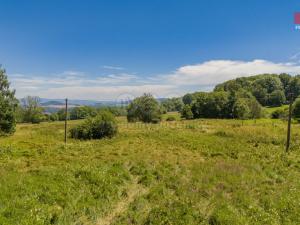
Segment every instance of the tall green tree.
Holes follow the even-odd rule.
[[[274,107],[283,105],[286,101],[285,93],[281,90],[276,90],[274,91],[269,95],[268,100],[268,104],[269,106],[273,106]]]
[[[229,93],[224,91],[218,91],[216,92],[207,93],[205,92],[200,92],[195,94],[195,99],[191,107],[191,109],[193,113],[194,118],[226,118],[231,116],[229,115],[231,111],[229,107]]]
[[[144,94],[144,95],[133,100],[129,105],[127,111],[127,119],[129,122],[133,122],[140,121],[147,123],[154,123],[160,121],[161,117],[161,109],[159,104],[155,98],[150,94]]]
[[[262,74],[254,76],[247,77],[243,77],[232,80],[230,80],[216,86],[214,91],[224,91],[228,92],[233,96],[236,92],[240,92],[242,90],[253,93],[252,94],[261,105],[266,106],[280,106],[285,103],[289,92],[293,92],[295,97],[300,94],[300,83],[299,76],[296,76],[295,78],[288,74]]]
[[[193,101],[193,95],[189,93],[185,95],[184,95],[182,99],[183,103],[186,105],[191,105]]]
[[[43,119],[44,115],[43,114],[43,109],[40,105],[40,98],[36,96],[28,96],[22,99],[23,118],[23,122],[40,123]]]
[[[289,89],[290,83],[292,79],[292,76],[288,74],[284,73],[283,73],[279,75],[279,77],[283,86],[285,94],[286,99],[287,98],[289,94]]]
[[[0,67],[0,135],[10,134],[14,133],[16,124],[16,118],[15,111],[18,104],[18,100],[15,97],[15,90],[11,90],[10,88],[10,84],[7,77],[6,72],[3,68]]]
[[[161,104],[165,109],[168,112],[181,111],[183,106],[183,102],[182,102],[181,98],[171,98],[164,100]]]
[[[234,103],[233,108],[233,112],[234,118],[242,119],[246,119],[250,118],[251,114],[251,111],[247,103],[247,99],[243,98],[240,98]]]
[[[293,94],[293,98],[296,98],[300,96],[300,75],[296,75],[298,76],[293,77],[290,82],[289,88],[288,89],[288,93],[292,93]],[[287,99],[289,99],[289,96],[287,96]]]
[[[293,117],[297,119],[300,119],[300,98],[297,98],[293,104]]]
[[[191,106],[187,104],[185,105],[184,106],[181,113],[182,117],[186,119],[193,119],[193,113],[191,109]]]
[[[267,89],[259,85],[254,85],[252,88],[252,93],[259,102],[260,104],[264,106],[268,104],[268,94]]]
[[[266,76],[262,76],[258,79],[254,81],[254,85],[259,86],[260,86],[267,89],[267,93],[271,93],[276,90],[282,90],[283,88],[283,86],[279,77],[278,76],[270,75],[264,75]]]

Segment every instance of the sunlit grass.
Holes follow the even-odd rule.
[[[134,199],[122,213],[113,219],[113,224],[300,224],[300,145],[299,141],[300,127],[297,123],[292,126],[292,144],[290,153],[285,155],[286,121],[265,119],[241,121],[237,120],[200,120],[180,121],[179,116],[177,121],[168,122],[164,121],[159,124],[128,124],[125,118],[118,118],[119,133],[115,138],[99,140],[83,141],[69,139],[65,147],[64,142],[64,126],[63,122],[45,123],[37,125],[19,124],[15,136],[0,139],[0,224],[94,224],[114,211],[119,202],[126,200],[129,189],[136,180],[146,191]],[[69,121],[70,128],[81,121]]]

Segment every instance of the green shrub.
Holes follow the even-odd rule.
[[[166,121],[176,121],[176,120],[175,116],[168,116],[166,119]]]
[[[153,118],[151,122],[151,123],[156,124],[160,123],[161,119],[159,118]]]
[[[283,105],[286,101],[286,98],[284,92],[281,90],[277,90],[273,91],[269,96],[268,103],[269,106],[279,106]]]
[[[95,108],[88,106],[81,106],[79,107],[75,107],[70,110],[70,116],[69,114],[70,120],[84,119],[89,117],[93,117],[97,115],[97,112]]]
[[[117,134],[117,125],[114,116],[109,112],[104,111],[106,112],[101,112],[100,114],[95,117],[91,117],[87,119],[81,124],[71,129],[70,132],[71,137],[77,139],[100,139],[105,137],[109,137],[110,138]]]
[[[233,105],[233,114],[234,118],[241,119],[247,119],[260,118],[262,114],[262,110],[261,106],[255,98],[238,98]]]
[[[293,106],[293,117],[297,119],[299,119],[300,117],[300,98],[297,98],[294,103]]]
[[[185,105],[182,110],[181,114],[183,118],[188,119],[193,119],[194,116],[190,105]]]
[[[60,121],[64,121],[66,116],[65,109],[63,108],[58,111],[56,113],[58,117],[59,122]],[[70,113],[68,113],[67,118],[70,119]]]
[[[273,119],[284,119],[288,118],[288,109],[286,109],[280,108],[272,112],[271,117]]]
[[[40,115],[33,115],[31,118],[31,123],[34,124],[38,124],[43,121],[43,115],[42,114]]]
[[[49,117],[50,121],[58,121],[59,119],[59,117],[57,113],[52,113]]]

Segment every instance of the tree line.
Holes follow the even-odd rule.
[[[300,98],[296,98],[300,95],[300,75],[294,76],[286,74],[264,74],[248,77],[243,77],[227,81],[217,85],[212,92],[202,92],[188,93],[182,97],[166,99],[158,101],[150,94],[145,94],[133,100],[125,107],[98,107],[82,106],[71,108],[67,115],[70,120],[84,119],[89,118],[98,117],[102,120],[107,117],[98,116],[104,111],[115,116],[127,116],[128,122],[135,122],[139,121],[149,123],[157,123],[161,120],[162,114],[172,111],[179,111],[183,119],[212,118],[228,118],[247,119],[260,118],[263,114],[263,107],[277,107],[286,104],[290,101],[295,100],[293,108],[293,114],[295,118],[300,118]],[[65,109],[61,109],[54,113],[45,113],[38,97],[28,96],[20,101],[15,98],[15,91],[10,89],[10,85],[7,78],[6,71],[0,67],[0,135],[14,133],[16,122],[35,123],[39,123],[43,121],[59,121],[65,119]],[[284,118],[287,114],[287,109],[280,108],[272,113],[272,118]],[[94,121],[98,120],[90,120],[90,124]]]
[[[182,117],[186,119],[201,118],[231,118],[244,119],[259,118],[263,116],[263,107],[279,107],[289,103],[289,101],[295,101],[293,109],[293,116],[296,118],[300,118],[300,110],[297,110],[300,104],[300,100],[298,97],[300,94],[300,75],[293,76],[284,73],[282,74],[264,74],[247,77],[242,77],[227,81],[223,83],[216,85],[212,92],[201,92],[189,93],[180,98],[173,98],[167,99],[162,102],[162,106],[165,111],[177,111],[181,112]],[[283,118],[287,117],[287,109],[280,108],[272,113],[272,118]]]
[[[46,113],[44,107],[41,106],[40,102],[40,98],[36,96],[28,96],[20,100],[20,104],[16,107],[16,114],[17,122],[24,123],[37,123],[49,121],[61,121],[65,120],[65,116],[66,116],[64,107],[55,112],[50,113]],[[67,116],[67,120],[74,120],[85,119],[89,117],[95,117],[99,112],[103,111],[107,111],[111,113],[116,116],[126,116],[126,109],[120,107],[114,106],[103,106],[99,107],[85,106],[77,106],[75,107],[69,108]]]
[[[188,94],[182,97],[183,106],[181,112],[182,116],[187,119],[198,118],[232,118],[245,119],[258,118],[263,116],[263,107],[278,107],[287,104],[290,100],[293,101],[295,100],[293,113],[294,117],[300,117],[297,113],[298,102],[300,101],[297,97],[300,95],[300,75],[294,76],[287,74],[263,74],[254,76],[237,78],[217,85],[212,92],[199,92]],[[287,116],[287,109],[278,109],[272,113],[272,118],[283,118]]]

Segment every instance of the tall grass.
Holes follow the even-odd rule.
[[[203,120],[162,122],[161,124],[127,124],[125,118],[118,118],[119,134],[111,139],[82,141],[68,139],[68,145],[64,145],[64,124],[59,122],[30,125],[22,124],[18,126],[15,136],[0,138],[0,224],[94,224],[117,212],[122,212],[111,219],[113,224],[291,224],[300,224],[300,156],[299,147],[300,125],[294,124],[292,128],[292,146],[289,154],[284,153],[286,130],[285,122],[278,120]],[[126,208],[116,211],[118,204],[129,199],[131,188],[136,187],[135,182],[147,191],[135,195]],[[69,126],[74,127],[80,121],[71,121]]]

